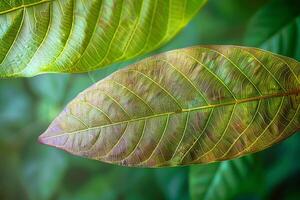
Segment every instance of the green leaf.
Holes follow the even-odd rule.
[[[251,172],[253,167],[254,161],[252,157],[245,156],[247,157],[237,159],[205,165],[193,166],[190,169],[190,177],[189,182],[191,197],[191,199],[198,200],[198,199],[205,200],[216,200],[214,199],[223,200],[232,199],[238,193],[241,186]]]
[[[204,4],[207,0],[167,0],[146,0],[142,1],[122,0],[32,0],[23,1],[12,0],[12,1],[0,1],[0,77],[9,77],[32,76],[43,73],[67,72],[78,73],[97,69],[113,63],[123,61],[151,51],[157,48],[168,41],[185,26],[196,13]]]
[[[95,84],[77,96],[52,123],[46,131],[40,138],[40,142],[63,149],[74,154],[110,163],[128,166],[137,166],[156,167],[184,165],[230,159],[262,150],[284,139],[299,130],[300,124],[300,64],[295,60],[258,49],[234,46],[199,46],[173,51],[149,58],[116,72]]]
[[[300,2],[296,0],[273,0],[265,6],[260,9],[257,13],[252,19],[249,25],[248,30],[245,37],[245,41],[246,45],[254,46],[258,47],[288,56],[298,59],[300,59],[300,39],[299,35],[300,25]]]

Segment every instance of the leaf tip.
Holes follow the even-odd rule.
[[[41,134],[38,138],[38,143],[41,144],[47,144],[45,138],[42,136],[45,134]]]
[[[56,147],[61,149],[62,148],[63,148],[65,143],[68,138],[68,134],[65,134],[64,130],[61,127],[59,123],[59,120],[55,119],[44,132],[38,137],[38,141],[40,144],[44,144],[50,146]]]
[[[57,135],[51,135],[51,132],[49,132],[49,129],[47,130],[38,137],[38,141],[41,145],[42,144],[55,147],[60,148],[61,144],[60,145],[61,141],[60,139],[55,136]]]
[[[42,133],[38,138],[38,143],[43,145],[54,146],[55,147],[56,146],[51,139],[52,138],[50,138],[46,136],[45,137],[45,133]]]

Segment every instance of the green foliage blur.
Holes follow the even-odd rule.
[[[141,169],[121,167],[73,156],[60,150],[38,144],[37,138],[69,101],[75,97],[78,93],[102,78],[134,61],[121,64],[117,64],[105,69],[85,74],[73,75],[66,74],[60,75],[49,74],[26,79],[0,80],[0,199],[7,200],[104,200],[178,200],[201,199],[191,194],[191,191],[200,191],[202,186],[219,195],[217,199],[256,200],[266,199],[275,200],[292,200],[300,199],[300,136],[299,132],[282,143],[252,156],[253,160],[238,183],[231,187],[230,177],[236,176],[237,170],[232,170],[229,163],[220,167],[207,165],[204,172],[222,168],[222,172],[212,174],[212,182],[195,187],[190,180],[192,175],[201,183],[202,176],[196,173],[188,173],[192,168],[186,167],[159,169]],[[228,44],[254,46],[292,57],[300,61],[300,0],[209,0],[207,4],[185,29],[171,42],[154,53],[162,52],[173,49],[201,44]],[[192,167],[202,169],[202,165]]]

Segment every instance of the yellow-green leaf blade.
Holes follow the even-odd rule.
[[[84,72],[100,68],[116,62],[127,60],[146,53],[157,48],[168,41],[185,26],[198,10],[202,7],[206,0],[195,0],[191,1],[185,0],[145,0],[141,1],[137,0],[44,0],[29,0],[24,2],[13,0],[14,1],[0,1],[0,77],[9,77],[32,76],[43,73],[51,73],[66,72],[73,73]]]
[[[173,166],[200,163],[206,163],[234,158],[250,153],[262,150],[284,139],[300,129],[300,83],[299,79],[300,71],[299,63],[294,60],[257,49],[234,46],[201,46],[177,50],[151,57],[117,72],[97,83],[82,93],[70,103],[40,138],[41,142],[64,149],[74,154],[121,165],[154,167],[163,166]]]

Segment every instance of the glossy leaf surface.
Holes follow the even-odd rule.
[[[92,86],[77,96],[53,122],[45,133],[40,138],[40,142],[63,149],[74,154],[121,165],[155,167],[184,165],[230,159],[262,150],[280,141],[294,133],[300,128],[300,67],[298,61],[257,49],[233,46],[200,46],[173,51],[149,58],[113,74]]]
[[[0,2],[0,77],[32,76],[43,73],[52,72],[84,72],[97,69],[122,60],[127,60],[155,49],[168,41],[180,30],[185,26],[198,10],[202,7],[206,0],[174,0],[170,1],[160,0],[46,0],[29,0],[25,1],[14,0]]]
[[[233,199],[233,197],[249,176],[252,172],[254,171],[250,169],[253,168],[254,161],[252,157],[247,156],[238,159],[204,165],[192,166],[190,168],[189,188],[190,186],[191,199],[196,200],[200,199],[203,200],[226,200]]]

